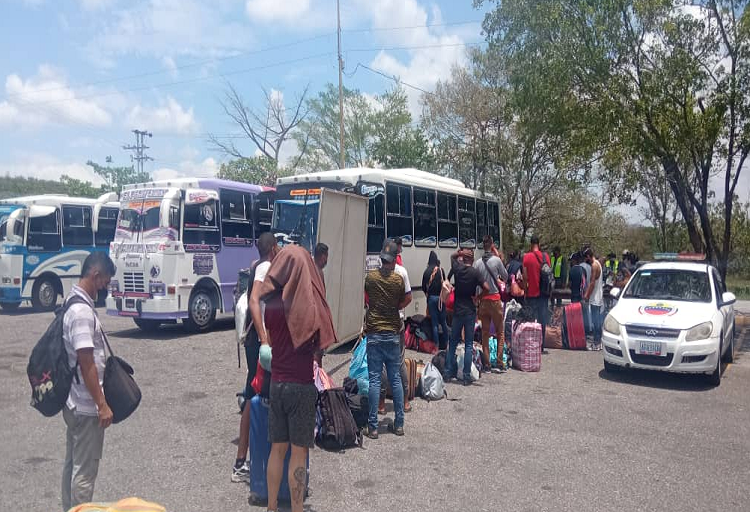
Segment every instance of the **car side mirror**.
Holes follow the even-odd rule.
[[[613,298],[617,299],[619,296],[621,292],[621,289],[617,287],[613,287],[610,291],[610,296]]]
[[[735,304],[736,300],[736,296],[733,293],[729,292],[725,292],[722,294],[720,307],[731,305]]]

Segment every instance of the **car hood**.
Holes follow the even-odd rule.
[[[612,312],[613,317],[621,324],[632,324],[681,329],[686,329],[707,321],[711,320],[713,304],[709,303],[662,300],[634,299],[624,298],[619,300]]]

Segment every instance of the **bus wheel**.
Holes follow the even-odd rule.
[[[198,289],[190,297],[188,312],[188,317],[184,322],[189,331],[200,332],[208,330],[212,325],[216,317],[216,305],[213,293],[205,289]]]
[[[162,323],[158,320],[137,318],[133,320],[140,330],[147,332],[153,332],[158,331]]]
[[[35,309],[45,311],[51,311],[56,307],[58,291],[55,282],[49,277],[41,277],[36,279],[35,283],[32,289],[32,303]]]
[[[20,302],[18,303],[0,303],[0,308],[1,306],[4,311],[8,311],[11,312],[16,311],[19,307],[21,303]]]

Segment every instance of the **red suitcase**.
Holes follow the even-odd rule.
[[[581,303],[572,303],[564,307],[564,317],[565,337],[567,341],[567,348],[574,350],[586,350],[586,340],[582,308]]]

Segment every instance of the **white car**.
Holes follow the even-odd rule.
[[[622,290],[614,288],[610,294],[619,300],[604,320],[603,329],[604,366],[606,371],[615,371],[623,367],[683,373],[706,374],[710,383],[719,386],[721,378],[721,363],[733,361],[735,328],[733,304],[736,300],[734,294],[727,292],[717,270],[706,263],[672,261],[648,263],[639,268]]]

